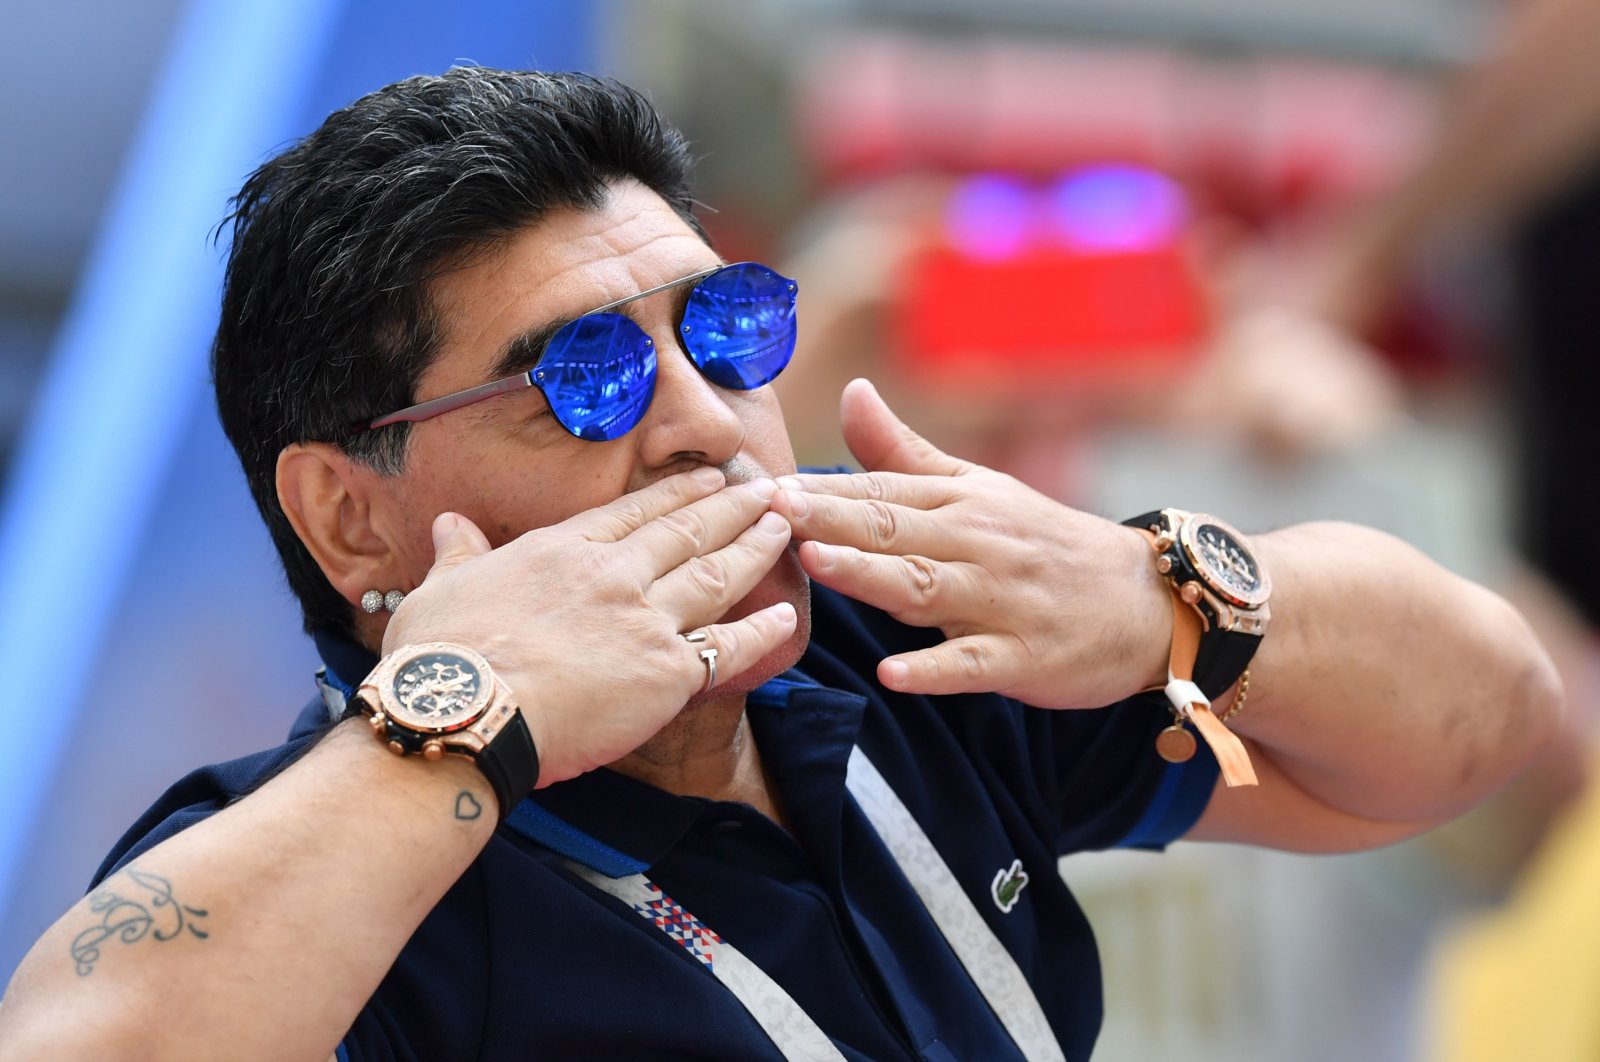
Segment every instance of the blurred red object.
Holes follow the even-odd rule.
[[[1184,364],[1206,330],[1206,317],[1199,291],[1180,256],[1173,250],[1076,254],[1061,250],[1035,250],[1005,261],[981,261],[948,247],[927,252],[912,263],[903,278],[892,321],[898,367],[919,386],[1003,394],[1056,389],[1070,383],[1113,383],[1129,377],[1146,377]]]
[[[1154,171],[1130,165],[1079,168],[1045,187],[1004,175],[983,175],[955,185],[947,202],[941,237],[906,263],[891,301],[891,331],[898,367],[908,380],[925,389],[985,394],[1046,396],[1070,384],[1116,384],[1157,374],[1183,364],[1200,345],[1208,325],[1204,294],[1183,250],[1190,217],[1187,197],[1174,182]]]

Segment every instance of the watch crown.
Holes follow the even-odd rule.
[[[443,745],[441,741],[437,739],[431,739],[423,743],[421,750],[423,757],[427,760],[432,761],[436,761],[443,757],[444,751]]]
[[[1180,589],[1180,596],[1187,604],[1194,605],[1201,599],[1201,588],[1198,582],[1190,581],[1183,584]]]
[[[1173,570],[1173,561],[1170,555],[1166,554],[1162,554],[1156,561],[1157,572],[1165,576]]]
[[[397,740],[391,740],[387,746],[389,750],[396,755],[400,756],[404,756],[406,751],[402,743]]]
[[[374,733],[381,736],[386,732],[387,722],[386,716],[380,711],[369,718],[368,722]]]

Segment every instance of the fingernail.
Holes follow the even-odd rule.
[[[824,570],[831,568],[839,558],[839,551],[837,547],[817,542],[812,542],[816,566]]]
[[[804,489],[798,478],[791,476],[783,476],[776,480],[777,485],[782,489],[789,491],[799,492]]]
[[[776,493],[778,488],[775,482],[770,479],[757,479],[748,482],[745,487],[757,496],[763,499],[771,499]]]
[[[787,624],[793,624],[796,620],[796,611],[794,605],[788,602],[781,602],[771,608],[772,614],[781,622]]]
[[[703,466],[694,470],[690,474],[696,482],[708,486],[721,486],[725,478],[723,473],[719,468],[708,466]]]
[[[785,489],[784,494],[785,505],[794,516],[804,517],[810,514],[812,510],[812,504],[808,496],[802,491],[795,489]]]
[[[458,527],[459,519],[453,512],[445,512],[438,515],[432,525],[431,530],[432,540],[436,550],[443,547],[454,535]]]
[[[765,534],[772,535],[788,535],[790,530],[787,521],[777,513],[767,511],[755,524],[756,529]]]
[[[885,685],[891,688],[898,689],[904,686],[909,678],[909,666],[902,661],[892,660],[884,662],[881,666],[882,677]]]

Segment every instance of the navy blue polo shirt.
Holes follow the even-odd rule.
[[[844,784],[849,750],[858,743],[918,821],[1030,983],[1070,1060],[1088,1059],[1102,1019],[1100,969],[1090,926],[1055,868],[1060,854],[1119,846],[1160,847],[1192,827],[1209,798],[1218,769],[1205,751],[1183,766],[1166,765],[1154,752],[1154,737],[1170,718],[1158,693],[1093,711],[1042,711],[993,695],[922,697],[886,692],[873,679],[879,659],[938,641],[938,632],[905,627],[882,613],[819,587],[813,587],[814,638],[799,667],[751,694],[748,711],[755,737],[791,821],[791,834],[747,805],[674,795],[604,768],[539,791],[522,805],[421,924],[346,1036],[339,1053],[346,1059],[777,1059],[780,1054],[732,994],[693,956],[623,904],[576,877],[553,849],[612,875],[639,870],[777,981],[851,1059],[1008,1059],[1019,1055]],[[252,790],[304,751],[329,724],[320,698],[305,708],[285,746],[192,773],[166,793],[121,840],[96,876],[96,883],[135,856]],[[332,673],[358,680],[376,661],[357,646],[321,636],[317,642]],[[1020,859],[1030,881],[1007,913],[990,894],[995,875]]]

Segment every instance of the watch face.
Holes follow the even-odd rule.
[[[488,699],[483,672],[477,664],[458,653],[446,651],[426,651],[414,656],[396,669],[391,682],[390,715],[399,723],[413,729],[434,732],[446,732],[468,725],[480,714]]]
[[[1204,580],[1225,599],[1235,605],[1248,608],[1257,608],[1266,602],[1270,592],[1270,585],[1249,548],[1243,544],[1242,536],[1231,527],[1211,517],[1197,516],[1186,523],[1181,532],[1181,540],[1188,557]]]

